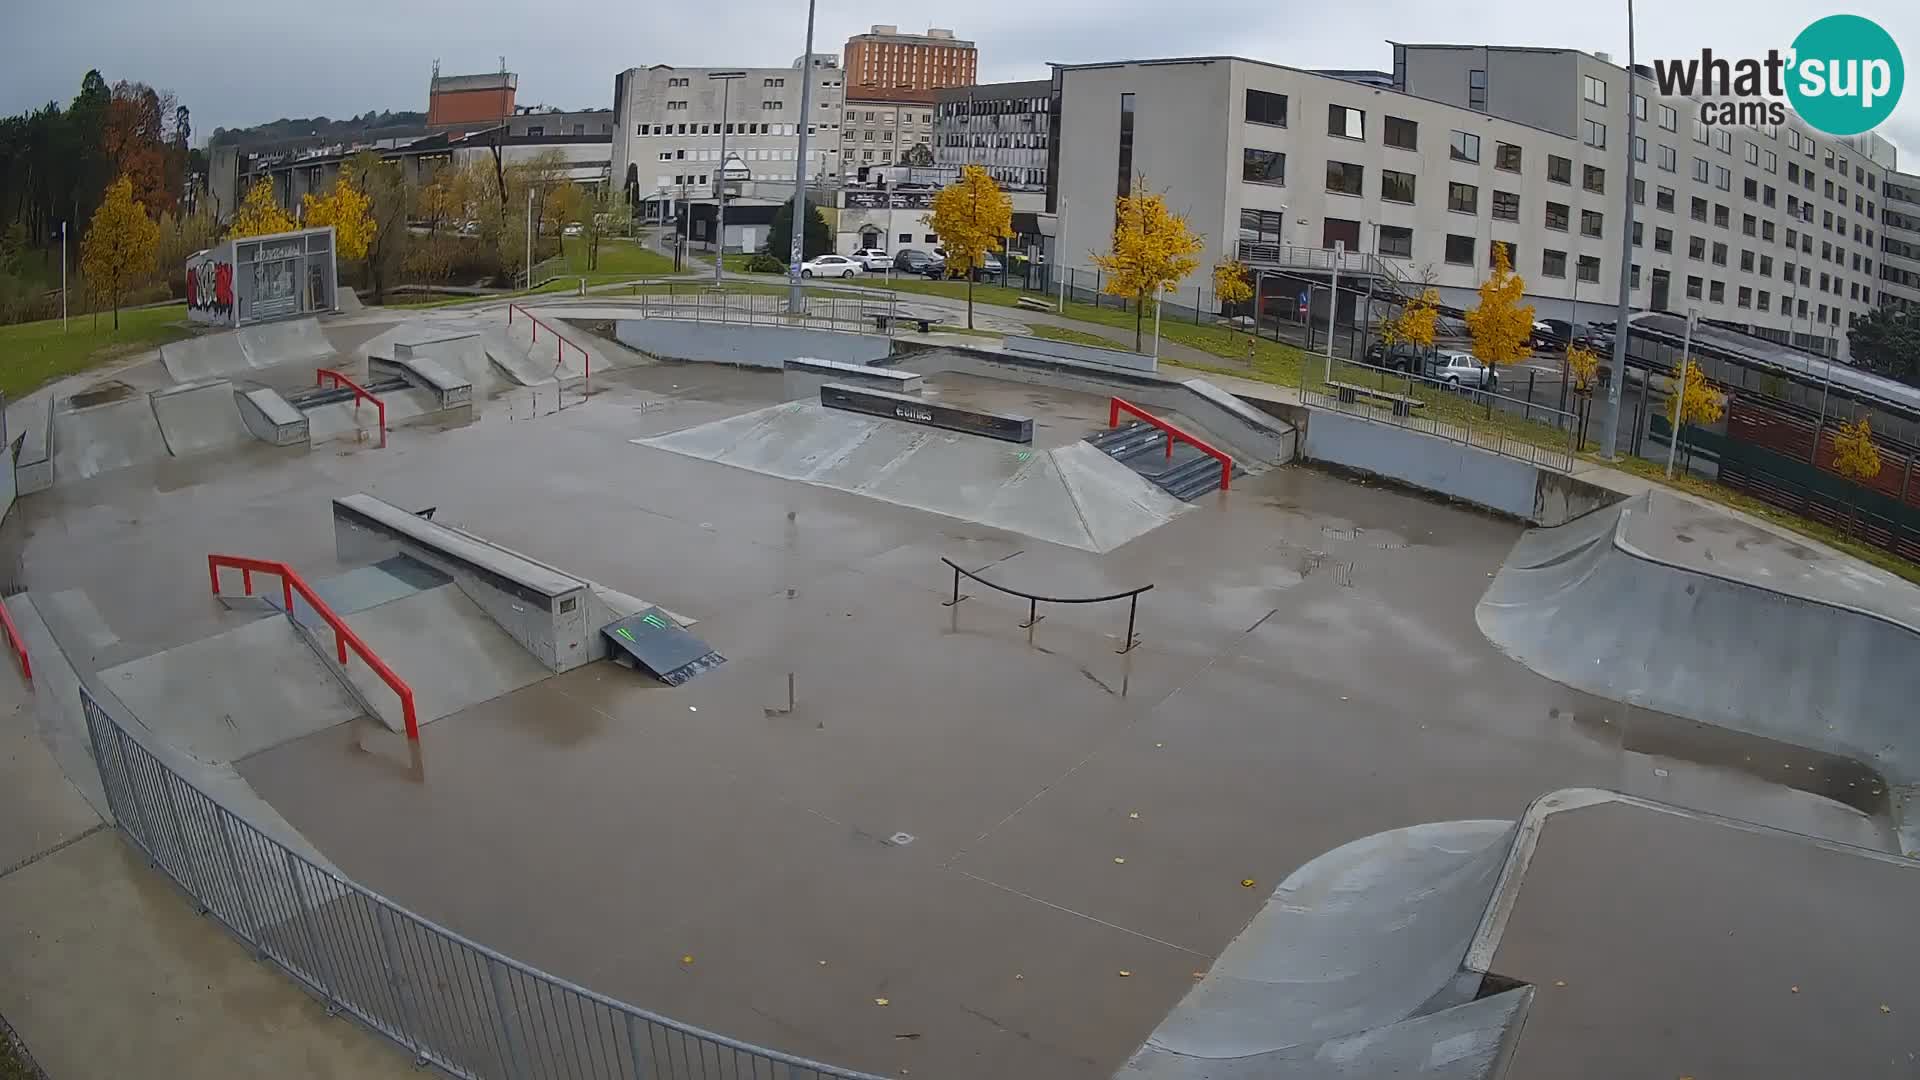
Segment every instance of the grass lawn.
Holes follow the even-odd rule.
[[[623,238],[603,238],[599,245],[597,266],[590,271],[587,267],[587,253],[585,239],[580,237],[562,237],[562,255],[535,265],[535,277],[553,274],[588,278],[589,283],[675,273],[671,257],[650,249],[636,241]]]
[[[1112,339],[1099,335],[1069,328],[1043,324],[1038,324],[1029,328],[1033,337],[1103,348],[1124,348],[1123,344]]]
[[[110,360],[146,350],[189,336],[184,304],[120,312],[120,330],[113,331],[111,313],[71,317],[68,332],[63,334],[59,318],[0,327],[0,392],[11,398],[20,396],[48,382]]]

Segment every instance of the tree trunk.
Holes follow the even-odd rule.
[[[1135,353],[1142,352],[1142,335],[1144,308],[1144,293],[1135,297],[1136,324]]]
[[[973,308],[973,276],[970,271],[967,276],[967,325],[969,330],[974,329]]]

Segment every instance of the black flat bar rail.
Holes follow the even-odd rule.
[[[1065,604],[1091,604],[1125,599],[1129,601],[1129,615],[1124,647],[1115,651],[1120,654],[1129,653],[1141,640],[1135,636],[1138,596],[1155,588],[1151,583],[1134,589],[1101,596],[1072,598],[1052,597],[1024,592],[988,580],[943,556],[940,560],[954,571],[953,599],[941,602],[943,607],[954,607],[970,597],[960,592],[960,579],[964,576],[997,591],[1029,600],[1029,619],[1018,625],[1024,629],[1030,629],[1045,617],[1037,613],[1037,603],[1042,602]]]

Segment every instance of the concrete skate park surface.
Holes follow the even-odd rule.
[[[1907,719],[1920,695],[1920,590],[1889,575],[1827,555],[1683,498],[1651,492],[1565,526],[1532,532],[1519,542],[1478,606],[1477,618],[1489,638],[1515,658],[1550,677],[1596,695],[1736,731],[1743,731],[1860,762],[1891,784],[1893,811],[1907,850],[1920,849],[1907,803],[1920,779],[1920,747]]]
[[[729,662],[676,689],[602,662],[523,684],[479,687],[423,733],[424,781],[363,750],[361,722],[258,734],[238,773],[343,872],[480,942],[599,991],[716,1032],[855,1068],[920,1077],[1104,1077],[1125,1065],[1294,872],[1359,839],[1436,822],[1510,822],[1544,791],[1608,787],[1859,846],[1889,843],[1885,802],[1851,795],[1831,758],[1736,731],[1647,742],[1684,721],[1600,699],[1537,675],[1496,650],[1474,625],[1474,606],[1521,530],[1470,512],[1296,468],[1264,470],[1104,553],[645,445],[787,401],[781,375],[684,364],[612,371],[579,406],[529,419],[498,408],[455,430],[396,429],[387,449],[259,458],[218,452],[105,473],[22,501],[7,526],[34,594],[83,592],[99,624],[67,651],[97,672],[262,622],[207,595],[210,550],[287,561],[314,580],[362,570],[335,557],[330,499],[361,490],[688,616]],[[1126,614],[1112,605],[1047,606],[1029,629],[1026,603],[982,587],[952,608],[944,556],[1009,587],[1059,596],[1106,594],[1146,584],[1135,650],[1118,654]],[[984,396],[1018,393],[1055,449],[1106,420],[1090,399],[1026,384],[978,386]],[[392,609],[396,668],[437,665],[420,597],[367,589],[367,614]],[[1719,954],[1662,935],[1663,911],[1643,907],[1641,933],[1660,940],[1669,964]],[[1702,843],[1688,852],[1703,873],[1771,874]],[[219,714],[189,679],[148,708]],[[1406,1004],[1364,997],[1350,1003],[1364,1023],[1385,1023]],[[1621,869],[1587,875],[1579,858],[1567,877],[1603,896]],[[1532,934],[1548,945],[1579,938],[1581,926],[1548,922]],[[1500,947],[1523,945],[1524,889]],[[1459,1033],[1421,1013],[1428,1050]],[[1476,1010],[1477,1031],[1499,1026],[1508,999]],[[1789,931],[1813,948],[1823,927],[1801,921]],[[1662,984],[1648,977],[1631,991],[1658,1003]],[[1561,976],[1527,970],[1538,996]]]

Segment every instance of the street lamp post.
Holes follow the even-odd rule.
[[[716,287],[721,283],[725,249],[726,173],[728,162],[726,144],[729,93],[731,81],[745,77],[744,69],[709,73],[708,79],[722,81],[723,95],[720,128],[719,171],[716,177],[716,189],[718,201],[716,226],[717,234],[714,263],[714,280]]]
[[[1602,431],[1602,457],[1610,461],[1614,459],[1628,346],[1632,248],[1632,229],[1634,221],[1633,190],[1636,170],[1633,150],[1637,133],[1634,15],[1632,0],[1627,0],[1628,56],[1627,69],[1627,101],[1626,182],[1623,187],[1623,215],[1620,245],[1619,290],[1613,351],[1612,377],[1608,387],[1608,403]]]
[[[1672,478],[1684,407],[1684,394],[1691,363],[1691,341],[1698,317],[1697,308],[1689,307],[1684,332],[1680,371],[1681,381],[1673,390],[1673,407],[1670,414],[1669,451],[1665,473],[1668,479]]]
[[[61,283],[62,333],[66,334],[68,325],[67,247],[68,237],[68,223],[64,220],[61,224]]]
[[[534,242],[533,221],[533,210],[535,198],[535,191],[530,187],[528,193],[526,235],[526,268],[526,287],[530,292],[534,286],[532,271]]]
[[[789,259],[789,315],[804,314],[805,300],[801,285],[803,242],[806,218],[806,189],[808,165],[808,125],[811,115],[811,87],[815,78],[812,62],[813,39],[815,15],[815,0],[808,0],[805,48],[802,58],[802,87],[798,125],[797,166],[793,199]]]

